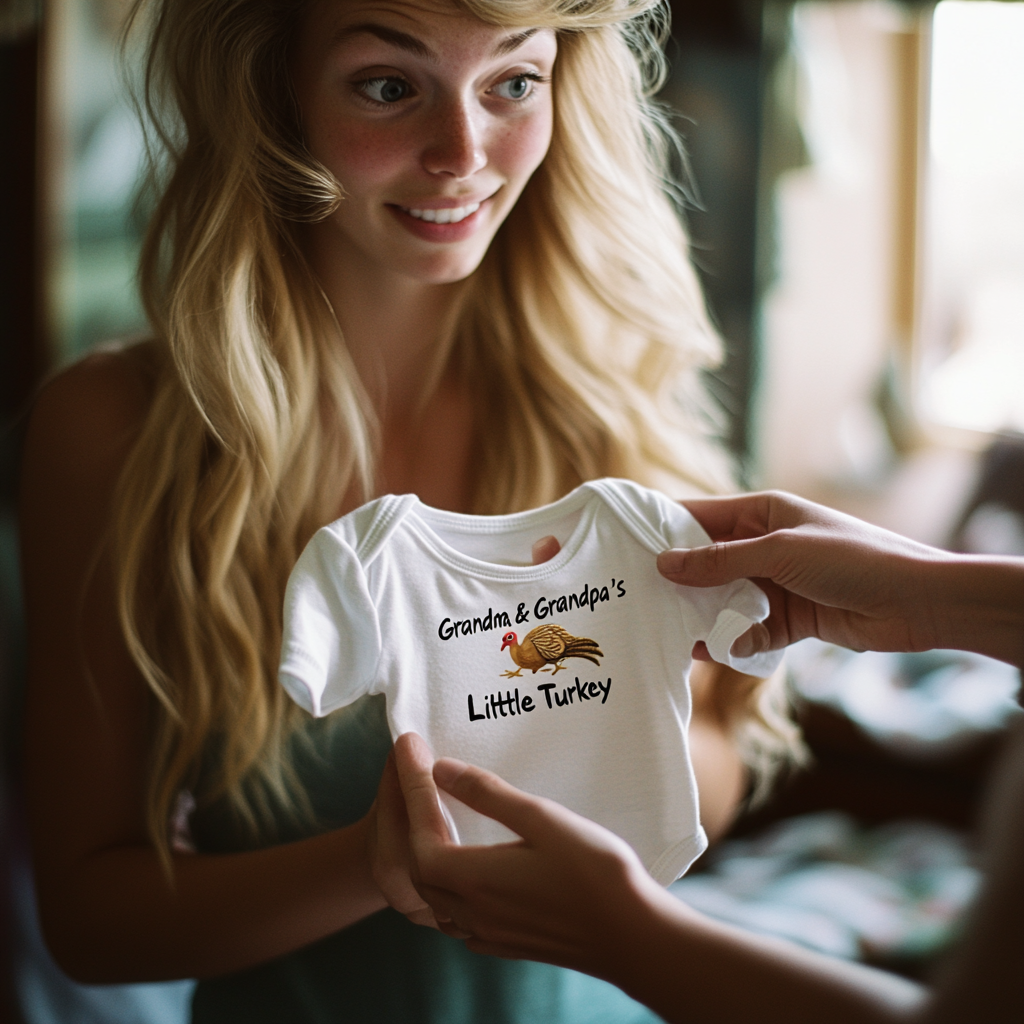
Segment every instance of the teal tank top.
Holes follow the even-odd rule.
[[[192,1004],[192,1024],[636,1024],[654,1024],[661,1019],[611,985],[585,975],[539,963],[504,960],[469,952],[461,942],[428,928],[413,925],[402,915],[387,908],[332,936],[280,958],[236,974],[198,982]],[[383,697],[368,697],[334,716],[311,723],[294,759],[309,794],[317,825],[280,821],[276,841],[290,841],[355,822],[369,810],[391,745]],[[233,852],[261,845],[246,837],[224,808],[215,806],[193,814],[193,836],[200,852]]]

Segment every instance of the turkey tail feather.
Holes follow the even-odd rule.
[[[567,644],[563,657],[580,657],[591,661],[596,664],[600,664],[597,658],[605,656],[596,642],[587,638],[575,638]]]

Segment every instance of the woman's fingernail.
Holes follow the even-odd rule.
[[[687,551],[680,549],[670,549],[660,553],[657,557],[657,567],[660,572],[664,574],[674,574],[682,571],[686,559]]]
[[[535,542],[532,547],[532,559],[534,564],[540,564],[556,556],[560,550],[560,544],[556,537],[552,535],[548,535]]]

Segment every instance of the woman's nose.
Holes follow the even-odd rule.
[[[483,113],[460,98],[444,105],[433,117],[429,139],[422,156],[423,167],[431,174],[446,174],[459,179],[467,178],[488,164],[484,141]]]

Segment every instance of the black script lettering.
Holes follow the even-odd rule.
[[[617,584],[618,594],[619,598],[625,596],[626,591],[624,585],[624,580],[619,580]]]
[[[526,694],[522,699],[521,703],[522,711],[526,713],[530,712],[535,709],[533,698]]]
[[[574,703],[581,703],[602,696],[601,703],[605,704],[609,696],[612,680],[609,676],[607,683],[599,681],[593,681],[581,682],[579,677],[575,677],[575,683],[566,687],[559,693],[554,683],[538,684],[538,690],[544,693],[548,708],[564,707]],[[522,703],[523,710],[532,710],[532,698],[524,697]],[[531,707],[527,709],[527,701],[530,701]]]
[[[466,636],[499,628],[509,628],[511,624],[508,612],[495,612],[492,608],[488,608],[487,614],[483,616],[477,616],[460,620],[447,617],[443,619],[438,628],[438,635],[441,640],[447,640],[461,635]]]
[[[468,703],[469,717],[470,721],[483,720],[486,716],[474,712],[473,695],[468,695]]]
[[[615,589],[618,585],[618,596],[625,596],[624,581],[611,579],[611,590],[607,586],[599,588],[586,583],[578,594],[573,593],[550,598],[542,596],[536,600],[533,611],[536,619],[543,620],[557,613],[563,614],[576,608],[582,609],[589,608],[593,613],[597,604],[609,601],[615,594]],[[528,616],[521,604],[517,616],[517,622],[524,621]]]
[[[519,604],[516,613],[516,624],[520,624],[529,621],[529,613],[525,609],[525,602]]]

